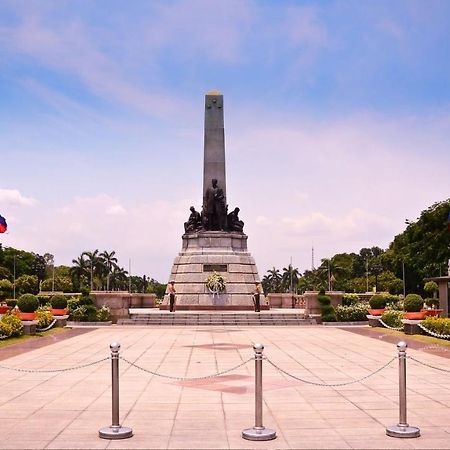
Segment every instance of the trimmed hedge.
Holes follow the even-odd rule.
[[[335,310],[337,321],[344,322],[363,321],[367,321],[368,307],[367,302],[361,302],[348,306],[342,305],[338,305]]]
[[[424,327],[433,332],[438,334],[445,335],[450,335],[450,319],[448,318],[430,317],[426,317],[421,323]]]
[[[55,295],[51,297],[51,304],[52,308],[57,309],[63,309],[67,307],[67,300],[64,295]]]
[[[424,303],[423,299],[420,295],[416,294],[409,294],[405,297],[404,304],[404,310],[408,312],[420,312],[420,311],[423,307],[423,303]]]
[[[386,298],[385,296],[378,294],[376,294],[371,297],[369,301],[369,305],[371,309],[382,309],[386,307],[386,302],[387,304]]]
[[[381,317],[381,320],[387,325],[394,328],[402,328],[403,326],[402,320],[403,318],[403,312],[396,310],[388,310],[383,313]]]
[[[34,312],[38,309],[39,305],[38,297],[32,294],[23,294],[18,300],[17,305],[20,311],[26,313],[30,313]]]

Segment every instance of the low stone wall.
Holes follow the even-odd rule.
[[[303,298],[305,302],[305,315],[321,315],[320,303],[318,301],[318,291],[307,291],[303,294]],[[335,307],[342,304],[342,300],[343,298],[344,292],[338,291],[327,291],[325,294],[331,298],[331,306]]]
[[[156,298],[156,294],[140,294],[136,293],[130,294],[125,291],[115,291],[110,292],[100,291],[92,291],[91,294],[94,298],[94,302],[97,307],[104,305],[108,306],[111,311],[113,323],[117,323],[117,319],[124,319],[129,318],[129,308],[151,308],[155,307]]]
[[[294,294],[286,293],[268,293],[267,297],[271,308],[302,308],[302,297],[298,295]]]

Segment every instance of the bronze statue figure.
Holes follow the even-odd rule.
[[[228,230],[230,231],[243,232],[244,222],[240,220],[238,216],[240,210],[237,206],[233,211],[228,214],[227,218],[228,226]]]
[[[223,190],[217,185],[217,179],[212,179],[212,187],[209,187],[206,191],[203,204],[203,228],[207,230],[222,231],[226,231],[226,208]]]
[[[192,205],[190,208],[191,213],[189,217],[187,222],[184,223],[185,232],[187,233],[191,233],[199,230],[202,226],[202,222],[200,213],[196,211],[194,207]]]

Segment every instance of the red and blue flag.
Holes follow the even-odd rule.
[[[0,215],[0,233],[5,233],[7,229],[7,223],[5,218],[4,217]]]

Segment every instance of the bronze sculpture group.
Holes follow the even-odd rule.
[[[238,232],[243,233],[244,222],[240,220],[238,216],[240,209],[236,207],[232,212],[228,213],[228,205],[225,204],[225,198],[223,190],[219,187],[216,179],[212,179],[212,185],[206,190],[203,202],[203,206],[201,215],[192,205],[190,208],[191,213],[187,222],[184,223],[185,233],[192,233],[200,231],[219,231]]]

